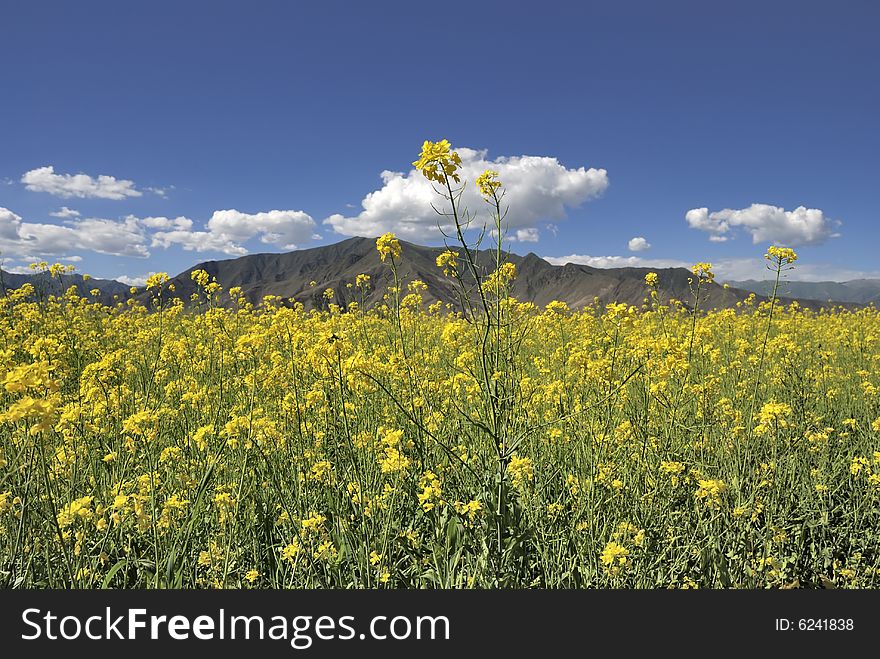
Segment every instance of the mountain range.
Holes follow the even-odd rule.
[[[857,279],[843,282],[823,281],[818,282],[796,281],[784,281],[779,284],[778,294],[804,299],[826,302],[830,300],[865,305],[872,303],[880,303],[880,279]],[[768,280],[746,280],[742,281],[728,281],[729,285],[735,287],[764,295],[772,294],[774,281]]]
[[[284,253],[248,255],[233,259],[202,262],[172,278],[176,296],[187,301],[198,289],[190,276],[195,269],[205,270],[226,290],[239,286],[249,301],[258,303],[266,294],[300,302],[308,309],[326,307],[325,290],[332,287],[334,303],[345,305],[352,301],[361,302],[361,292],[353,285],[359,274],[369,275],[371,284],[363,300],[368,306],[380,303],[394,280],[390,265],[381,261],[374,239],[354,237],[334,244]],[[661,299],[675,298],[688,305],[692,297],[690,289],[691,272],[683,268],[598,268],[577,264],[553,265],[530,252],[524,256],[509,254],[507,259],[516,266],[517,274],[510,293],[518,299],[542,306],[554,300],[564,301],[573,309],[583,308],[597,300],[603,304],[614,302],[641,305],[648,294],[644,276],[649,272],[657,272]],[[396,261],[398,276],[404,286],[414,280],[422,280],[427,287],[421,295],[427,304],[437,301],[461,306],[452,279],[444,275],[435,260],[445,248],[427,247],[401,241],[402,256]],[[131,297],[130,287],[117,281],[96,279],[84,281],[80,274],[64,275],[65,286],[77,285],[82,295],[93,289],[99,289],[98,301],[106,303]],[[706,288],[700,306],[705,309],[730,307],[751,295],[746,286],[712,284]],[[3,272],[3,283],[6,288],[17,288],[28,280],[47,290],[58,284],[47,280],[46,275],[22,275]],[[781,297],[783,304],[797,298],[805,307],[820,308],[828,299],[809,298],[792,289],[792,297]],[[476,253],[477,263],[488,271],[493,267],[494,252],[483,250]],[[148,301],[151,294],[141,287],[132,295],[142,301]],[[863,302],[830,295],[836,302]],[[228,295],[218,297],[220,304],[228,303]]]
[[[48,295],[60,293],[62,289],[66,290],[72,286],[76,286],[80,294],[96,300],[106,305],[112,305],[116,300],[130,298],[130,286],[114,280],[90,278],[86,280],[82,274],[72,273],[62,275],[60,282],[44,272],[24,274],[8,272],[0,269],[0,296],[5,295],[7,290],[18,289],[26,283],[32,284],[39,295],[43,294]],[[92,296],[90,292],[97,289],[99,293],[97,297]]]
[[[249,301],[257,303],[266,294],[300,302],[308,309],[326,307],[325,290],[332,287],[334,293],[333,302],[344,305],[352,301],[361,302],[361,292],[353,285],[359,274],[369,275],[371,286],[363,301],[368,307],[382,302],[388,287],[395,283],[389,264],[381,261],[374,239],[355,237],[330,245],[278,254],[255,254],[227,260],[203,262],[172,278],[178,296],[185,300],[198,290],[190,275],[196,269],[204,270],[226,289],[239,286]],[[640,305],[649,293],[644,278],[648,272],[657,271],[662,295],[687,302],[691,295],[688,281],[693,275],[684,268],[653,269],[645,268],[626,268],[604,269],[575,264],[553,265],[530,252],[525,256],[510,254],[506,258],[515,265],[517,273],[510,292],[517,299],[543,306],[554,300],[565,301],[573,309],[583,308],[598,298],[600,303],[621,302]],[[427,247],[401,241],[402,254],[396,263],[399,280],[405,285],[414,280],[422,280],[428,288],[421,294],[426,304],[438,301],[460,307],[454,283],[436,264],[437,257],[445,248]],[[707,288],[701,304],[704,308],[727,307],[749,296],[749,292],[714,285]],[[476,262],[488,271],[493,268],[494,252],[483,250],[476,253]],[[148,293],[140,293],[139,298],[148,299]],[[473,280],[464,274],[465,283]]]

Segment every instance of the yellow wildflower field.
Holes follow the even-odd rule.
[[[215,305],[220,286],[201,270],[192,274],[202,292],[186,306],[170,291],[167,275],[150,278],[151,303],[94,304],[73,290],[37,300],[27,285],[0,300],[0,585],[7,587],[359,588],[490,587],[752,588],[801,586],[876,587],[880,581],[880,314],[875,308],[814,310],[752,298],[732,309],[700,311],[700,287],[715,286],[709,263],[694,266],[694,305],[662,303],[656,276],[645,278],[645,305],[595,305],[576,311],[559,301],[542,308],[511,298],[506,291],[516,269],[499,254],[494,272],[479,273],[461,231],[459,245],[440,256],[436,265],[463,288],[461,310],[423,304],[419,282],[399,281],[375,308],[334,305],[332,289],[320,311],[270,297],[255,305],[233,290],[230,306]],[[455,199],[456,161],[447,144],[426,142],[417,165]],[[479,186],[501,223],[502,183],[488,171]],[[376,242],[383,261],[394,270],[402,247],[390,233]],[[797,259],[793,251],[775,247],[766,253],[778,276]]]

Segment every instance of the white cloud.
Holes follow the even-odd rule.
[[[633,252],[637,252],[644,251],[650,248],[652,246],[644,237],[638,236],[631,238],[628,242],[628,249]]]
[[[19,265],[17,266],[8,266],[10,267],[3,266],[2,268],[4,272],[12,274],[33,274],[33,270],[32,270],[26,265]]]
[[[598,196],[608,187],[608,177],[605,169],[566,168],[555,157],[523,156],[487,158],[487,151],[461,147],[456,150],[462,158],[461,176],[467,182],[460,202],[471,211],[482,213],[481,217],[488,218],[485,204],[472,183],[485,169],[498,171],[507,192],[503,203],[510,208],[505,221],[507,229],[529,229],[543,221],[564,219],[568,209],[577,208],[588,200]],[[381,174],[383,186],[365,196],[361,203],[363,210],[355,216],[333,215],[324,220],[336,233],[344,235],[373,237],[390,230],[409,241],[440,237],[438,222],[446,231],[451,227],[450,220],[437,214],[431,206],[443,203],[429,181],[412,168],[408,173],[385,171]]]
[[[299,245],[321,237],[314,232],[317,226],[313,218],[303,211],[289,210],[274,210],[252,214],[244,213],[234,209],[215,211],[206,226],[207,231],[192,231],[192,222],[186,218],[179,217],[172,221],[167,218],[145,218],[141,221],[148,227],[163,229],[152,234],[152,245],[165,248],[176,244],[188,251],[217,251],[232,255],[243,255],[249,252],[242,244],[255,237],[259,237],[262,243],[288,250],[297,249]]]
[[[723,242],[731,238],[735,228],[739,227],[751,234],[753,243],[767,242],[789,246],[814,245],[823,243],[828,239],[840,235],[833,231],[833,227],[838,223],[830,219],[819,209],[809,209],[803,206],[787,212],[784,208],[756,203],[747,208],[738,210],[726,209],[710,213],[706,207],[690,209],[684,216],[689,227],[710,233],[709,239],[714,242]]]
[[[539,242],[539,229],[530,226],[529,228],[517,229],[515,233],[511,238],[512,241],[521,242]]]
[[[150,192],[164,199],[167,199],[168,191],[174,189],[174,186],[169,186],[165,187],[147,187],[143,189]]]
[[[34,257],[55,256],[66,254],[72,249],[93,251],[112,255],[148,257],[145,233],[137,218],[130,217],[120,221],[95,218],[66,220],[63,225],[24,222],[20,216],[5,208],[0,208],[0,250],[5,254]]]
[[[61,224],[24,223],[21,217],[6,208],[0,208],[0,251],[5,254],[46,256],[66,253],[69,249],[82,249],[122,256],[149,257],[148,247],[168,248],[176,245],[185,250],[201,252],[214,251],[236,256],[247,254],[248,250],[243,243],[257,236],[264,243],[287,249],[296,249],[298,244],[321,238],[313,232],[317,224],[305,212],[288,210],[248,214],[233,210],[216,211],[207,223],[206,230],[193,230],[194,222],[183,215],[173,218],[161,216],[138,217],[130,215],[118,220],[73,217],[69,212],[62,213],[69,218]],[[65,207],[62,211],[71,211]]]
[[[145,235],[136,220],[128,219],[121,221],[93,218],[70,221],[66,226],[36,223],[23,223],[19,231],[16,247],[35,254],[48,255],[62,254],[71,248],[89,250],[105,254],[146,258],[150,255],[146,247]]]
[[[145,227],[153,229],[170,229],[186,231],[192,228],[194,222],[188,218],[182,216],[172,219],[160,216],[158,217],[149,216],[138,220]]]
[[[22,218],[7,208],[0,207],[0,241],[7,240],[17,240],[19,231],[21,226]]]
[[[99,198],[119,200],[129,197],[137,197],[142,196],[142,192],[136,189],[134,182],[130,180],[120,179],[107,175],[100,175],[95,178],[86,174],[56,174],[53,166],[46,166],[28,171],[22,176],[21,181],[29,191],[44,192],[63,198]]]
[[[115,280],[123,284],[130,286],[142,287],[146,285],[148,278],[157,273],[151,270],[149,273],[139,276],[130,276],[122,275],[115,277]]]
[[[65,206],[61,206],[63,207],[57,211],[49,214],[51,215],[49,216],[65,219],[80,217],[81,214],[77,211],[69,208]]]
[[[315,233],[316,224],[312,217],[303,211],[291,210],[274,210],[252,214],[244,213],[234,209],[215,211],[207,225],[210,232],[236,242],[243,242],[256,236],[260,237],[261,242],[290,250],[296,249],[301,244],[321,237]]]
[[[596,256],[572,254],[567,256],[556,257],[544,256],[543,259],[554,265],[563,265],[570,263],[585,265],[597,268],[612,268],[635,267],[658,268],[683,267],[689,268],[692,264],[677,259],[650,259],[634,256]]]
[[[208,251],[215,251],[235,256],[240,256],[249,253],[246,248],[233,242],[225,237],[211,232],[183,230],[175,230],[171,231],[160,231],[153,234],[151,246],[166,248],[177,245],[187,251],[203,252]]]

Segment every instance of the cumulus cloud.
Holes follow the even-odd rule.
[[[129,286],[142,287],[146,285],[148,278],[157,272],[151,271],[145,275],[133,276],[122,275],[115,277],[115,280],[121,283]]]
[[[171,220],[164,218],[146,218],[142,221],[152,228],[162,229],[152,234],[152,245],[165,248],[177,245],[188,251],[217,251],[232,255],[241,255],[249,253],[243,243],[256,237],[263,243],[288,250],[296,249],[302,244],[322,237],[314,232],[317,226],[313,218],[305,212],[296,210],[274,210],[250,214],[233,209],[215,211],[207,223],[205,231],[192,231],[192,222],[186,218]]]
[[[650,259],[634,256],[596,256],[573,254],[559,257],[546,256],[541,258],[554,265],[563,265],[570,263],[585,265],[597,268],[612,268],[635,267],[658,268],[683,267],[689,268],[692,264],[677,259]]]
[[[517,242],[539,242],[539,229],[530,226],[529,228],[517,229],[514,234],[510,239]]]
[[[496,170],[507,191],[504,203],[510,207],[505,223],[512,230],[534,228],[539,222],[563,219],[569,209],[575,208],[604,192],[609,183],[606,169],[567,168],[555,158],[543,156],[519,156],[488,159],[486,150],[476,150],[464,147],[456,149],[462,159],[461,176],[467,182],[460,202],[474,212],[484,211],[485,204],[472,182],[486,169]],[[415,168],[405,172],[384,171],[381,175],[382,187],[366,195],[361,203],[362,211],[354,216],[335,214],[323,221],[340,235],[373,237],[391,230],[404,239],[421,240],[440,237],[438,223],[445,232],[451,228],[450,220],[437,214],[430,205],[441,201],[429,182]],[[535,233],[525,233],[524,238],[535,237]]]
[[[628,249],[633,252],[637,252],[644,251],[650,248],[652,246],[644,237],[638,236],[631,238],[628,242]]]
[[[316,224],[312,217],[303,211],[291,210],[275,210],[250,214],[231,209],[215,211],[207,225],[210,232],[241,243],[258,235],[263,243],[277,246],[286,249],[297,249],[298,245],[321,237],[315,233]]]
[[[173,184],[172,186],[162,187],[147,187],[144,189],[166,200],[169,191],[174,189]]]
[[[44,192],[63,198],[100,198],[118,200],[130,197],[142,197],[142,192],[136,189],[133,180],[120,179],[107,175],[100,175],[95,177],[82,173],[73,175],[69,174],[56,174],[53,166],[45,166],[25,172],[20,181],[25,184],[27,190],[38,192]]]
[[[81,214],[77,211],[69,208],[63,205],[62,208],[55,212],[50,213],[50,216],[65,219],[80,217]]]
[[[26,265],[19,265],[7,266],[3,265],[2,268],[4,272],[12,274],[33,274],[33,270]]]
[[[22,218],[7,208],[0,207],[0,240],[17,240],[22,221]]]
[[[249,253],[246,248],[236,243],[233,238],[211,231],[191,230],[194,224],[192,220],[182,216],[173,219],[165,217],[148,217],[140,219],[140,223],[149,228],[157,231],[151,234],[151,247],[167,248],[177,245],[186,251],[207,252],[215,251],[234,256],[239,256]]]
[[[186,231],[192,228],[194,222],[188,218],[181,216],[173,219],[162,216],[155,217],[150,216],[138,220],[142,225],[148,228],[155,229],[181,230]]]
[[[707,207],[690,209],[685,216],[685,220],[691,228],[707,232],[711,241],[723,242],[731,238],[735,229],[739,228],[751,234],[753,243],[769,242],[789,246],[814,245],[821,244],[830,238],[839,236],[832,228],[838,223],[829,218],[819,209],[809,209],[803,206],[787,212],[784,208],[756,203],[747,208],[738,210],[726,209],[710,213]]]
[[[37,223],[22,223],[14,248],[42,255],[54,255],[61,254],[72,248],[88,250],[104,254],[145,258],[150,255],[147,249],[145,236],[142,227],[133,219],[118,221],[94,218],[69,221],[66,225],[60,225]]]
[[[65,207],[54,215],[66,217],[61,224],[48,224],[24,222],[20,216],[5,208],[0,208],[0,250],[5,254],[29,254],[46,256],[64,253],[71,249],[83,249],[112,255],[146,257],[150,256],[149,247],[169,248],[176,245],[187,251],[208,252],[214,251],[236,256],[247,254],[248,250],[243,243],[258,236],[262,243],[286,249],[296,249],[298,244],[321,238],[314,231],[317,225],[309,215],[301,211],[279,210],[250,214],[232,210],[215,211],[203,230],[194,230],[194,221],[184,216],[172,218],[161,216],[138,217],[129,215],[120,220],[79,217]]]
[[[156,247],[167,248],[176,245],[187,251],[205,252],[214,251],[234,256],[240,256],[248,253],[247,249],[223,236],[207,231],[172,230],[174,231],[159,231],[153,234],[151,246]]]
[[[66,255],[71,249],[86,250],[113,255],[149,257],[144,229],[136,218],[128,217],[121,221],[96,218],[75,218],[67,220],[61,225],[45,223],[24,222],[18,215],[6,208],[0,208],[0,251],[6,254],[24,257],[38,257]]]

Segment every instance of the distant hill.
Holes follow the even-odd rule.
[[[334,290],[334,302],[344,305],[359,300],[362,293],[352,286],[358,274],[369,275],[372,283],[364,302],[371,306],[380,303],[393,280],[389,266],[381,261],[373,238],[350,238],[334,244],[277,254],[254,254],[232,259],[203,262],[173,277],[176,296],[187,302],[198,289],[191,277],[192,270],[203,269],[214,277],[226,291],[233,287],[240,287],[249,301],[257,303],[267,294],[302,303],[307,309],[327,307],[323,294],[328,287]],[[578,310],[598,299],[601,304],[616,302],[640,305],[649,293],[643,277],[649,272],[657,272],[662,300],[675,298],[688,305],[692,299],[688,281],[693,275],[685,268],[598,268],[577,264],[553,265],[530,252],[525,256],[510,254],[508,259],[517,266],[517,276],[512,287],[513,297],[542,306],[554,300],[561,300]],[[398,262],[398,273],[404,285],[416,279],[424,281],[428,289],[422,293],[426,303],[440,301],[460,307],[455,287],[436,265],[436,258],[445,248],[426,247],[401,241],[403,252]],[[817,297],[814,290],[793,287],[806,282],[788,282],[780,290],[781,301],[786,304],[796,298],[804,306],[812,308],[827,306],[829,297],[837,302],[863,304],[877,299],[878,290],[871,296],[872,285],[880,284],[879,280],[861,280],[867,283],[859,289],[856,281],[843,284],[828,283],[829,288]],[[769,291],[762,282],[739,282],[726,289],[717,284],[707,287],[701,307],[705,309],[731,307],[754,291],[760,300]],[[94,288],[100,289],[99,302],[109,304],[132,297],[129,286],[113,280],[91,279],[85,282],[80,274],[63,275],[63,288],[75,285],[84,297]],[[11,290],[29,282],[47,293],[60,293],[59,283],[44,274],[14,274],[2,272],[3,287]],[[494,262],[492,251],[478,252],[477,262],[488,270]],[[141,287],[133,296],[146,304],[151,294]],[[219,304],[229,303],[226,294],[219,296]]]
[[[826,302],[830,300],[865,305],[872,303],[880,303],[880,279],[859,279],[843,282],[830,282],[784,281],[780,283],[779,294],[804,299]],[[760,281],[756,280],[728,281],[731,286],[765,295],[772,293],[774,282],[769,280]]]
[[[186,300],[198,289],[190,277],[193,270],[204,269],[226,289],[239,286],[250,301],[257,302],[268,294],[302,302],[307,309],[326,306],[322,294],[328,288],[334,289],[334,302],[341,304],[360,300],[360,292],[346,285],[354,283],[358,274],[370,275],[372,287],[366,301],[368,305],[379,303],[393,280],[390,268],[380,260],[374,239],[356,237],[329,245],[279,254],[255,254],[227,260],[202,262],[172,278],[178,296]],[[542,306],[554,300],[566,301],[571,308],[583,308],[598,298],[601,303],[619,302],[640,305],[649,292],[643,278],[648,272],[657,271],[663,298],[673,297],[687,303],[691,297],[688,283],[691,273],[683,268],[623,268],[601,269],[579,264],[553,265],[531,253],[524,256],[511,254],[508,259],[517,266],[517,277],[512,288],[513,297]],[[444,248],[426,247],[401,241],[403,252],[398,264],[398,273],[404,284],[419,278],[428,286],[422,297],[428,303],[439,301],[459,306],[453,283],[436,265],[436,258]],[[707,289],[703,308],[725,308],[748,297],[748,291],[714,285]],[[492,251],[479,252],[478,262],[488,267],[493,262]],[[149,297],[145,291],[138,296],[145,301]],[[818,308],[819,304],[809,303],[805,305]]]
[[[102,292],[96,299],[103,304],[112,305],[117,301],[130,297],[130,287],[117,281],[113,280],[90,278],[86,281],[81,274],[73,273],[62,275],[61,280],[51,278],[47,273],[25,274],[18,274],[0,270],[0,295],[6,295],[6,290],[19,288],[26,283],[31,283],[36,290],[48,295],[52,294],[56,295],[75,285],[81,296],[95,299],[89,293],[96,288]]]

